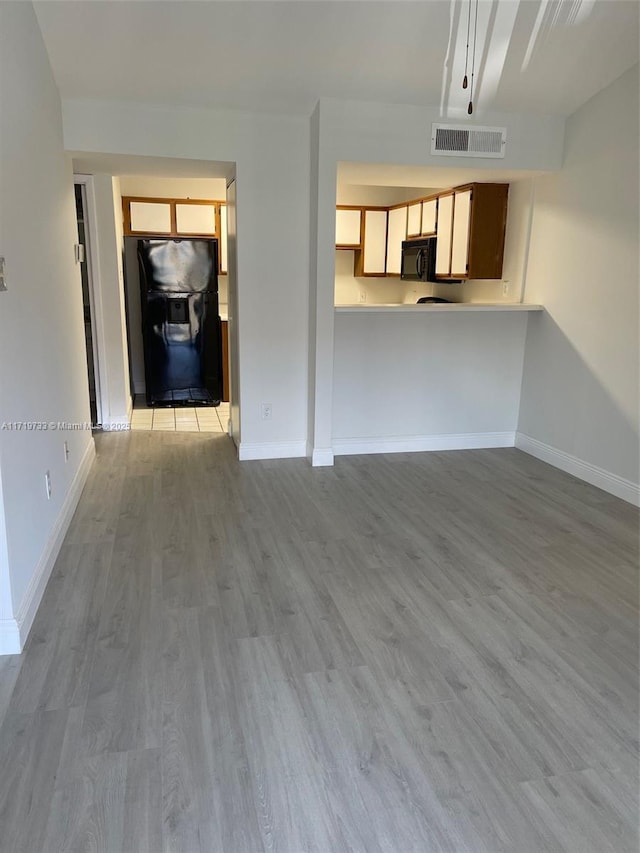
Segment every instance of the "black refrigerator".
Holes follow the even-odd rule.
[[[152,406],[219,405],[222,395],[222,369],[221,326],[218,303],[217,258],[217,240],[211,239],[148,238],[138,240],[138,254],[142,308],[142,325],[147,405]]]

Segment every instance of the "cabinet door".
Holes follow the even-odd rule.
[[[387,224],[387,210],[364,210],[364,230],[363,275],[384,275],[386,270],[385,264],[386,254]]]
[[[466,277],[468,273],[468,264],[471,203],[471,189],[460,192],[455,192],[454,197],[453,225],[452,234],[452,248],[451,275],[455,277]]]
[[[336,246],[343,246],[359,248],[361,244],[361,210],[354,210],[336,209]]]
[[[216,232],[216,225],[215,216],[216,210],[215,205],[203,204],[184,204],[176,203],[176,229],[179,234],[208,235],[215,236]]]
[[[426,236],[436,234],[436,223],[437,201],[435,198],[422,203],[422,216],[421,235]]]
[[[407,226],[407,237],[416,237],[420,235],[421,231],[421,218],[422,206],[420,202],[408,205]]]
[[[401,260],[402,242],[406,239],[407,217],[407,206],[402,206],[404,207],[391,209],[389,213],[387,241],[387,259],[386,270],[387,274],[400,275],[401,269]]]
[[[219,251],[220,261],[219,259],[220,273],[223,274],[227,274],[227,209],[226,205],[220,205],[220,228]]]
[[[440,196],[438,200],[438,219],[436,253],[436,275],[450,275],[450,268],[452,236],[453,208],[453,194]]]
[[[130,226],[132,232],[137,232],[155,234],[170,234],[172,230],[171,219],[171,204],[162,202],[138,202],[132,201],[130,204]]]

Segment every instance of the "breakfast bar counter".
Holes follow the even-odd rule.
[[[514,303],[452,303],[428,303],[424,304],[404,303],[369,304],[365,303],[339,305],[335,305],[335,311],[341,313],[361,313],[365,314],[384,313],[435,313],[452,312],[456,313],[477,312],[532,312],[544,310],[543,306],[538,304]]]

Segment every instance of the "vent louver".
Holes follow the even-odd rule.
[[[432,128],[431,153],[435,155],[495,158],[504,158],[506,147],[506,128],[486,127],[463,127],[459,125],[446,125],[433,123]]]

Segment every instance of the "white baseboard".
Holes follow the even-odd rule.
[[[86,450],[47,542],[14,619],[8,619],[0,621],[0,654],[15,654],[21,652],[29,634],[45,589],[88,476],[90,469],[95,457],[95,445],[92,439]]]
[[[272,459],[277,459],[305,457],[306,449],[306,441],[284,442],[273,442],[255,443],[251,444],[241,441],[238,446],[238,457],[240,461]]]
[[[331,448],[325,449],[312,449],[311,453],[307,454],[311,461],[312,467],[326,467],[334,465],[334,453]]]
[[[515,442],[517,448],[541,460],[636,506],[640,506],[640,485],[610,472],[522,433],[517,432]]]
[[[22,648],[19,627],[16,619],[2,619],[0,622],[0,656],[20,654]]]
[[[338,455],[373,454],[434,451],[468,449],[484,449],[491,448],[514,447],[515,432],[488,432],[486,433],[476,433],[429,435],[334,439],[333,444],[333,454]]]

